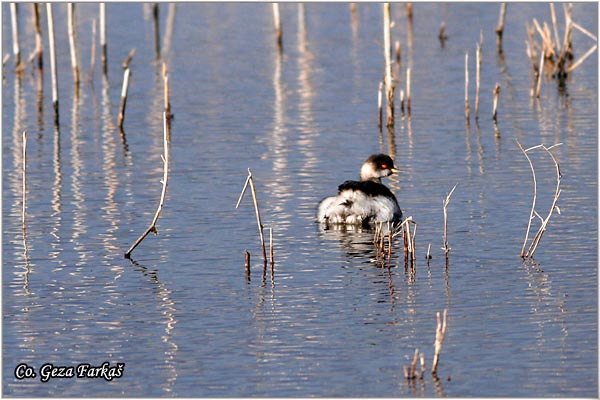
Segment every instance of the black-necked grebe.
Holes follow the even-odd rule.
[[[354,224],[367,225],[373,222],[396,222],[401,220],[402,212],[394,195],[386,186],[381,183],[381,178],[389,176],[396,171],[393,160],[388,155],[382,154],[370,155],[360,169],[360,181],[347,180],[339,186],[337,196],[327,197],[319,203],[317,213],[317,221],[322,223],[341,224]]]

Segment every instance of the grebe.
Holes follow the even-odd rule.
[[[399,222],[402,217],[402,212],[394,195],[381,181],[381,177],[386,177],[397,171],[391,158],[384,154],[376,154],[368,157],[362,166],[360,172],[360,181],[347,180],[339,186],[337,196],[327,197],[319,203],[317,211],[317,221],[321,223],[340,224],[353,224],[367,225],[373,222]]]

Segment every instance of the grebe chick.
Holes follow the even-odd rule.
[[[349,180],[339,185],[337,196],[327,197],[319,203],[317,211],[317,221],[321,223],[338,224],[354,224],[367,225],[373,222],[396,222],[401,220],[402,212],[394,195],[385,185],[381,183],[381,178],[389,176],[397,171],[391,158],[384,154],[376,154],[368,157],[362,166],[360,172],[360,181]]]

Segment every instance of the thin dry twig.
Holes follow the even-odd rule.
[[[544,232],[546,231],[548,223],[555,209],[560,214],[560,210],[557,205],[556,205],[561,193],[560,184],[562,175],[560,171],[560,167],[554,155],[551,151],[554,147],[561,145],[561,143],[548,147],[542,144],[525,149],[521,145],[517,140],[517,143],[519,147],[529,162],[530,168],[532,172],[534,185],[534,192],[531,210],[525,237],[521,252],[521,258],[532,258],[538,247]],[[556,186],[552,204],[546,218],[542,218],[535,208],[537,197],[537,183],[535,171],[533,164],[527,152],[541,147],[551,158],[555,166],[556,174]],[[532,220],[534,219],[534,215],[538,217],[541,221],[541,225],[532,239],[527,251],[524,251],[529,238]]]
[[[168,183],[169,157],[169,145],[167,131],[167,120],[166,113],[163,111],[163,147],[164,153],[161,157],[163,164],[163,177],[161,181],[162,189],[159,203],[157,209],[150,225],[125,253],[125,258],[130,258],[132,252],[144,239],[150,232],[151,232],[158,236],[158,232],[156,228],[156,224],[164,205]]]

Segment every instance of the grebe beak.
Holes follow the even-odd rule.
[[[399,173],[399,169],[395,167],[392,167],[390,170],[392,174],[396,174]]]

